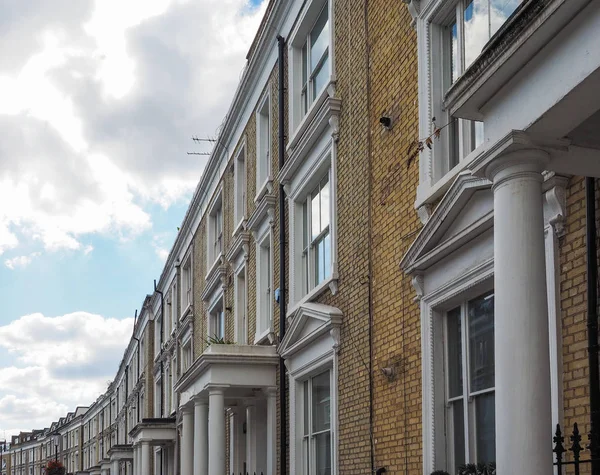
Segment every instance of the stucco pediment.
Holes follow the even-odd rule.
[[[456,179],[439,203],[402,260],[400,266],[408,274],[423,271],[447,255],[493,226],[493,196],[491,190],[491,184],[487,179],[473,176],[471,172],[467,171],[458,175]]]
[[[341,325],[342,313],[338,308],[323,304],[315,303],[306,303],[299,306],[292,316],[292,323],[279,347],[279,354],[285,358],[291,356],[303,348],[322,335],[328,332],[336,333]],[[340,337],[332,335],[335,339]]]

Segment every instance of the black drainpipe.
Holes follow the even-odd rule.
[[[279,189],[279,233],[280,267],[279,271],[280,281],[279,309],[280,313],[280,331],[279,342],[284,339],[286,328],[286,267],[285,248],[286,244],[285,237],[285,198],[283,186],[280,182]],[[284,73],[285,39],[278,34],[278,76],[278,140],[279,170],[283,169],[285,156],[285,113],[284,106],[285,94]],[[285,475],[287,471],[287,406],[286,373],[284,359],[280,357],[279,365],[280,397],[280,474]]]
[[[588,332],[588,347],[590,395],[591,429],[591,457],[594,461],[592,463],[592,475],[600,475],[600,460],[598,460],[600,444],[598,437],[600,433],[600,398],[598,328],[598,316],[597,311],[598,297],[597,286],[598,280],[597,257],[597,245],[595,179],[590,177],[586,177],[586,230],[587,274],[588,320],[587,324]]]

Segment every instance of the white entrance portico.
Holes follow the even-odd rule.
[[[276,474],[276,372],[279,359],[274,346],[213,344],[207,348],[203,354],[177,383],[175,389],[180,395],[180,409],[182,413],[181,442],[181,475],[203,475],[225,473],[228,466],[230,473],[262,473],[272,475]],[[226,442],[227,418],[229,422],[229,453]]]
[[[177,436],[176,426],[176,422],[174,418],[145,418],[132,429],[129,434],[133,442],[133,471],[135,475],[143,475],[150,474],[151,458],[155,447],[171,449],[175,444]]]
[[[122,467],[124,467],[127,462],[133,462],[133,446],[129,444],[125,444],[123,445],[115,445],[110,448],[108,452],[108,455],[110,459],[111,466],[110,471],[111,475],[121,475],[122,471]]]

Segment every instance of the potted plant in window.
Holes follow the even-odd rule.
[[[48,463],[45,471],[46,475],[65,475],[66,471],[65,467],[63,466],[61,462],[54,460],[52,460],[48,462]]]
[[[480,463],[476,464],[472,463],[461,465],[458,470],[458,475],[496,475],[496,466],[494,462],[489,463]]]

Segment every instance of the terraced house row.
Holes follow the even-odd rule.
[[[343,474],[430,474],[437,470],[459,475],[466,463],[487,463],[502,474],[551,475],[557,450],[564,462],[574,459],[568,436],[576,422],[584,440],[581,459],[599,458],[600,393],[598,389],[596,205],[600,197],[596,177],[600,177],[600,3],[587,0],[278,0],[272,0],[249,52],[246,69],[162,273],[137,316],[133,334],[114,381],[90,408],[79,408],[46,429],[14,437],[1,475],[40,473],[42,461],[58,457],[72,472],[92,475]],[[584,461],[578,473],[599,473],[600,467]],[[552,440],[559,423],[567,440]],[[573,473],[571,464],[559,473]]]

